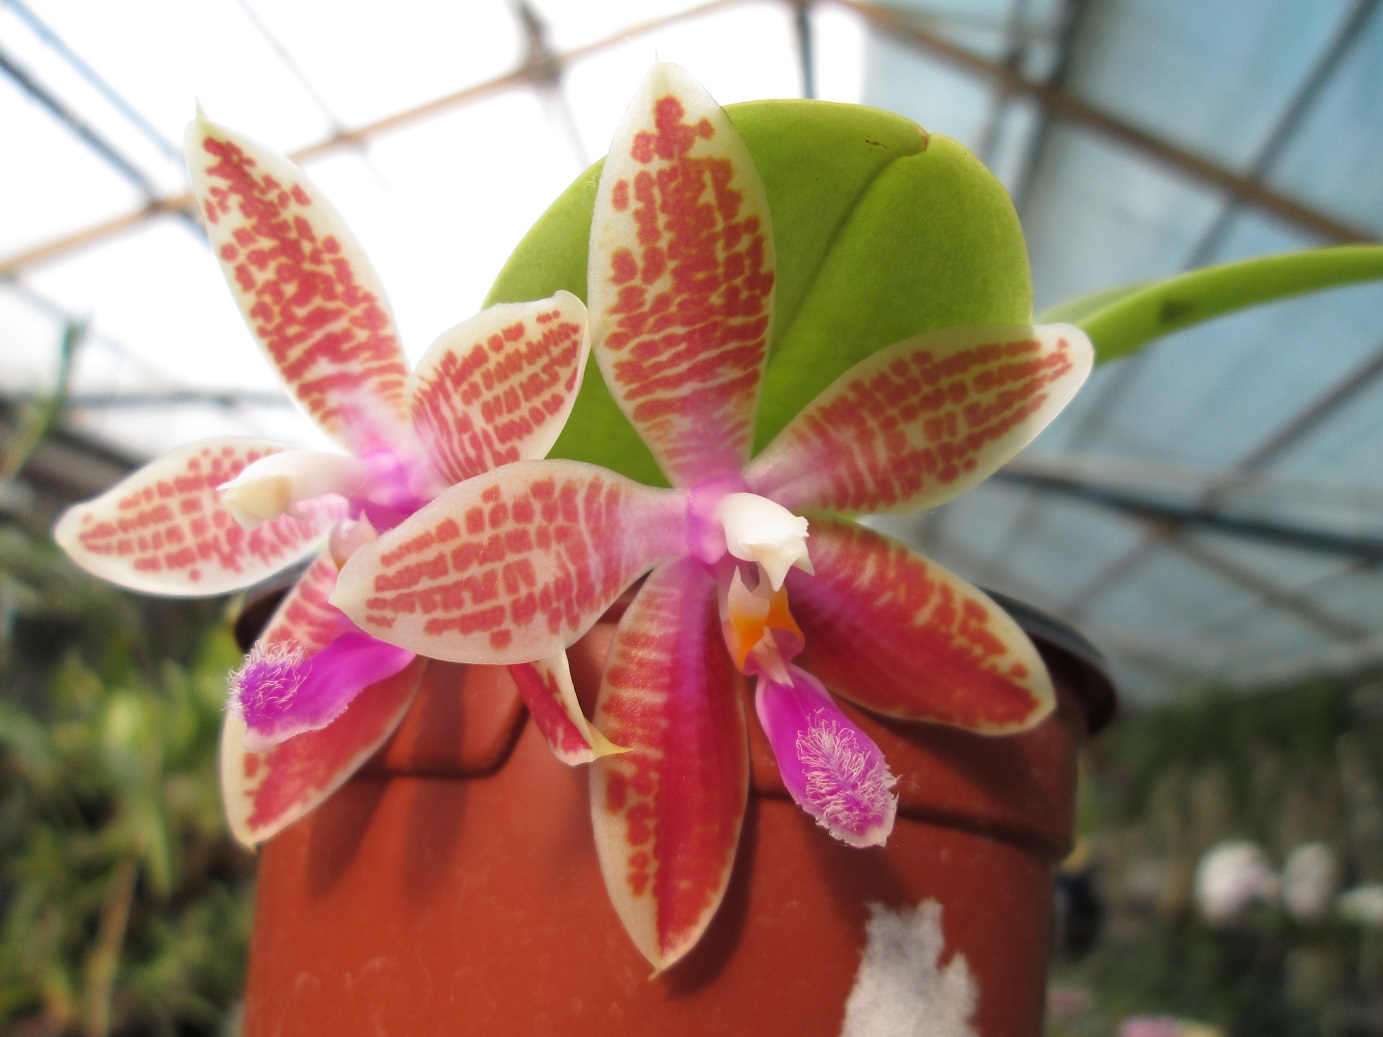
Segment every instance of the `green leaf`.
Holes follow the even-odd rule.
[[[1082,327],[1093,341],[1099,363],[1132,353],[1150,341],[1194,324],[1247,307],[1355,282],[1383,278],[1383,245],[1331,247],[1257,258],[1208,267],[1161,280],[1122,286],[1059,304],[1039,316],[1042,322],[1069,321]]]
[[[1015,212],[1001,185],[961,146],[898,116],[869,108],[807,101],[766,101],[730,106],[727,110],[758,165],[770,205],[778,260],[773,337],[756,430],[756,448],[761,448],[812,398],[857,361],[903,338],[948,326],[981,323],[1024,323],[1031,318],[1031,288],[1025,248]],[[585,298],[588,231],[600,167],[598,163],[575,181],[520,242],[489,293],[488,303],[543,298],[562,288]],[[592,364],[573,413],[551,455],[596,462],[648,483],[664,483],[650,455],[618,410]]]

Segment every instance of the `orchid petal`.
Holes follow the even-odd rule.
[[[258,639],[257,644],[296,644],[309,653],[321,650],[350,626],[344,616],[328,600],[336,584],[339,567],[329,554],[324,553],[315,558],[284,597]]]
[[[590,239],[588,300],[597,360],[615,398],[674,486],[690,486],[740,469],[748,456],[770,332],[775,261],[767,200],[753,160],[727,116],[704,89],[676,65],[657,64],[645,80],[615,134],[597,191]]]
[[[591,766],[591,800],[597,848],[610,898],[633,941],[658,972],[673,964],[697,942],[722,900],[728,884],[746,804],[748,784],[747,746],[739,679],[722,647],[711,570],[695,560],[686,559],[655,569],[632,602],[614,637],[595,714],[595,722],[612,740],[631,748],[627,753],[603,757]]]
[[[751,464],[744,474],[751,491],[768,496],[793,511],[816,509],[853,513],[920,510],[944,503],[985,479],[1033,439],[1067,403],[1091,371],[1094,351],[1084,333],[1069,324],[1031,327],[963,327],[918,336],[890,346],[854,366],[815,399]]]
[[[249,464],[283,450],[275,444],[249,438],[228,438],[191,444],[174,450],[133,473],[98,498],[68,508],[54,529],[54,539],[78,565],[95,575],[126,588],[147,593],[184,597],[211,596],[242,589],[312,553],[344,512],[344,501],[326,497],[247,532],[220,502],[217,488],[239,475]]]
[[[224,718],[221,746],[221,786],[231,835],[251,849],[317,807],[359,769],[396,729],[413,702],[429,661],[419,659],[397,674],[365,689],[342,715],[325,728],[301,734],[260,754],[244,748],[246,727],[242,718],[228,711]]]
[[[559,760],[569,765],[585,764],[603,755],[622,752],[622,748],[613,744],[586,720],[578,700],[565,651],[532,663],[509,666],[509,671],[535,722]]]
[[[836,838],[856,848],[883,845],[892,830],[898,801],[892,790],[896,783],[878,746],[844,714],[820,682],[800,668],[790,665],[786,682],[761,675],[756,686],[756,713],[773,749],[784,784],[793,799]]]
[[[380,641],[351,629],[310,655],[293,641],[254,646],[241,669],[232,675],[230,708],[246,721],[245,747],[260,753],[299,734],[320,729],[335,721],[366,687],[399,673],[413,660],[415,654]]]
[[[552,299],[494,306],[444,333],[432,345],[410,377],[408,394],[414,428],[434,467],[449,485],[513,461],[545,457],[564,425],[582,381],[589,350],[586,310],[578,297],[560,291]]]
[[[427,670],[426,661],[418,659],[400,673],[367,687],[335,721],[320,730],[303,733],[260,754],[245,749],[246,726],[242,718],[229,709],[224,720],[221,748],[221,779],[223,800],[231,833],[246,846],[254,847],[317,806],[356,771],[394,731],[408,709]],[[314,561],[285,598],[259,640],[258,645],[299,644],[307,651],[321,650],[338,634],[344,622],[339,612],[326,602],[336,578],[336,566],[326,554]]]
[[[940,722],[987,734],[1003,734],[1029,729],[1052,711],[1055,701],[1051,679],[1034,646],[1014,620],[982,592],[903,545],[851,522],[813,517],[815,577],[790,572],[787,584],[793,611],[807,643],[797,662],[821,679],[834,692],[874,712],[907,720]]]
[[[390,444],[405,418],[404,391],[407,368],[382,285],[347,225],[301,169],[266,147],[198,115],[186,131],[185,156],[207,232],[241,312],[288,387],[320,425],[356,452]]]
[[[455,486],[395,528],[356,550],[343,568],[332,601],[369,634],[434,659],[508,666],[553,656],[576,641],[636,578],[657,564],[686,552],[686,495],[647,487],[595,466],[575,461],[518,461]]]

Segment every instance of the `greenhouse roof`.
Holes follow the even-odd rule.
[[[1245,256],[1383,237],[1383,19],[1377,0],[902,0],[882,6],[845,2],[471,0],[467,4],[236,0],[0,0],[0,115],[7,142],[0,178],[0,394],[11,403],[44,395],[57,377],[65,326],[90,321],[72,369],[68,426],[90,439],[138,458],[199,437],[236,433],[309,444],[318,433],[289,403],[252,346],[188,205],[178,143],[194,105],[296,157],[344,212],[382,273],[411,356],[478,305],[511,247],[549,202],[602,151],[629,96],[655,55],[687,65],[722,102],[805,95],[888,108],[971,147],[1010,188],[1028,239],[1039,310],[1072,296]],[[1383,285],[1373,284],[1287,301],[1197,327],[1099,371],[1078,400],[1035,445],[983,487],[921,518],[886,522],[953,570],[1072,621],[1105,650],[1128,697],[1156,701],[1194,681],[1249,687],[1323,674],[1369,674],[1383,665]]]

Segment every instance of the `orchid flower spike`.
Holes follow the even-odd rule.
[[[320,803],[395,730],[423,677],[426,660],[358,628],[328,601],[346,559],[450,487],[515,461],[545,456],[573,406],[590,350],[586,309],[566,291],[536,302],[495,306],[442,334],[410,373],[379,280],[346,225],[304,173],[281,156],[200,116],[187,128],[186,155],[197,203],[227,282],[253,335],[296,399],[345,452],[300,451],[249,438],[227,438],[180,447],[136,472],[101,497],[68,510],[54,535],[74,561],[95,574],[136,591],[181,597],[233,592],[301,562],[308,565],[232,680],[223,740],[222,786],[232,831],[245,843],[255,845]],[[537,722],[561,759],[576,764],[613,749],[580,712],[562,648],[513,660],[513,674]]]
[[[332,600],[365,631],[413,651],[444,659],[502,664],[553,654],[583,635],[619,594],[646,574],[610,650],[593,722],[630,752],[601,758],[592,769],[591,809],[607,888],[630,936],[658,971],[676,962],[697,942],[724,896],[745,811],[748,779],[744,697],[752,681],[758,714],[790,794],[833,836],[856,846],[886,840],[896,812],[893,777],[877,746],[834,698],[900,720],[941,722],[992,735],[1028,729],[1052,711],[1054,690],[1035,648],[1012,619],[984,594],[915,552],[841,516],[932,508],[980,482],[1037,435],[1074,394],[1092,368],[1093,350],[1080,330],[1066,325],[960,327],[904,339],[856,365],[828,387],[759,454],[751,458],[757,403],[772,338],[776,259],[767,198],[753,161],[727,115],[677,66],[657,65],[639,90],[616,134],[599,181],[590,238],[588,299],[594,353],[613,397],[655,457],[672,488],[658,490],[589,464],[556,460],[513,463],[446,491],[403,523],[357,550],[343,569]],[[470,517],[500,514],[497,526]]]

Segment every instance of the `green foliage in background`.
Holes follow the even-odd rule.
[[[227,672],[239,662],[216,603],[167,603],[132,597],[75,571],[49,543],[12,524],[0,526],[0,969],[0,1032],[25,1035],[100,1034],[212,1035],[233,1032],[233,1006],[241,994],[250,920],[252,860],[225,835],[214,767]]]

